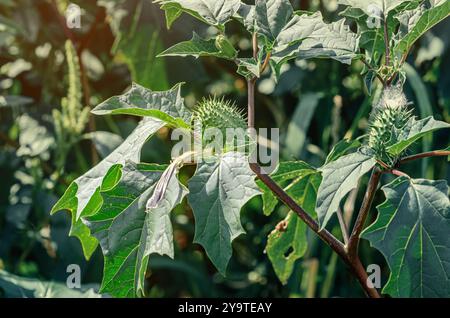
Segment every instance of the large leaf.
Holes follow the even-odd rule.
[[[164,122],[146,117],[119,147],[97,165],[71,183],[61,199],[54,206],[51,213],[55,213],[60,210],[69,210],[72,215],[72,226],[69,234],[78,238],[82,244],[84,255],[89,259],[97,246],[97,240],[90,235],[90,231],[81,221],[80,216],[86,216],[94,213],[101,204],[100,190],[107,190],[112,187],[120,174],[118,167],[128,161],[139,162],[141,149],[147,139],[164,126]],[[104,179],[107,174],[112,177]]]
[[[391,270],[390,279],[382,291],[394,297],[450,297],[450,202],[448,196],[449,190],[446,181],[434,181],[422,179],[409,179],[401,176],[382,188],[386,196],[386,201],[378,207],[379,214],[377,220],[363,232],[362,237],[370,241],[371,245],[378,249],[385,257]]]
[[[268,43],[267,43],[269,47],[273,45],[280,33],[287,23],[291,18],[293,14],[293,10],[292,6],[288,0],[256,0],[255,5],[255,20],[258,33],[264,36]]]
[[[427,134],[439,129],[450,128],[450,124],[445,122],[433,120],[435,119],[431,116],[421,120],[416,120],[415,118],[411,118],[408,122],[406,126],[399,132],[398,137],[398,142],[388,148],[388,152],[396,156],[400,154],[415,142]]]
[[[338,0],[339,4],[345,5],[360,9],[366,13],[369,16],[373,15],[373,6],[375,6],[378,10],[386,15],[400,5],[406,2],[410,2],[412,0],[353,0]]]
[[[315,215],[315,205],[317,193],[321,179],[320,173],[310,165],[301,161],[293,161],[291,162],[281,162],[275,171],[271,174],[271,178],[278,184],[283,187],[286,192],[307,212],[311,215]],[[265,215],[270,215],[274,210],[278,202],[278,200],[271,190],[260,181],[258,179],[257,183],[263,193],[263,210]]]
[[[223,29],[225,24],[238,10],[240,6],[240,0],[159,0],[155,2],[162,4],[161,8],[167,11],[169,10],[169,18],[165,17],[170,24],[179,16],[179,11],[185,12],[209,24]]]
[[[221,274],[225,275],[227,266],[232,253],[231,242],[241,234],[245,232],[240,221],[240,211],[243,205],[252,198],[260,193],[254,181],[255,176],[249,167],[247,158],[242,153],[228,152],[221,156],[212,158],[199,163],[195,175],[190,179],[188,201],[193,210],[196,224],[194,241],[204,247],[209,257]]]
[[[417,8],[403,12],[397,16],[400,22],[400,31],[399,29],[400,38],[394,48],[394,52],[396,55],[400,55],[408,53],[410,49],[417,39],[419,38],[435,25],[450,15],[450,1],[446,0],[426,0]]]
[[[188,56],[193,56],[197,58],[205,56],[211,56],[226,59],[234,59],[235,56],[227,54],[219,49],[216,45],[215,39],[205,40],[198,35],[194,32],[191,40],[178,43],[171,47],[166,50],[158,55],[159,57],[168,56],[179,56],[183,57]]]
[[[65,284],[49,281],[44,281],[40,279],[36,279],[21,277],[14,275],[0,269],[0,296],[8,298],[98,298],[102,297],[91,288],[85,288],[83,285],[81,289],[74,289],[68,288]]]
[[[162,91],[154,92],[138,84],[133,83],[131,88],[123,94],[118,96],[114,96],[101,103],[92,110],[92,113],[99,115],[114,114],[124,114],[138,116],[146,116],[155,118],[164,121],[169,125],[173,127],[190,128],[189,124],[191,117],[191,112],[184,106],[184,100],[181,96],[181,85],[177,84],[171,89],[167,91]]]
[[[322,181],[319,188],[317,197],[316,210],[321,228],[324,228],[333,214],[339,209],[339,205],[344,196],[357,186],[360,178],[374,167],[377,161],[371,156],[359,151],[339,158],[327,164],[319,169],[322,173]]]
[[[187,189],[179,183],[175,174],[171,175],[163,200],[156,208],[146,209],[146,203],[152,195],[158,181],[164,171],[164,167],[152,165],[141,165],[137,166],[128,161],[122,170],[122,177],[119,183],[112,189],[102,194],[104,202],[101,209],[94,215],[85,219],[86,224],[100,243],[105,258],[104,273],[101,290],[117,297],[132,297],[143,294],[145,275],[150,254],[155,253],[174,257],[173,237],[170,213],[173,208],[178,205],[187,193]]]
[[[352,59],[355,57],[359,49],[358,46],[359,38],[357,34],[353,33],[345,23],[344,19],[328,24],[324,22],[320,11],[310,15],[306,14],[296,15],[288,22],[280,32],[277,38],[277,43],[272,55],[272,59],[277,65],[281,65],[282,63],[294,58],[303,59],[322,57],[332,58],[342,63],[350,64]]]
[[[304,255],[307,249],[306,225],[295,213],[290,212],[279,228],[278,227],[269,235],[266,250],[268,256],[274,268],[275,272],[282,283],[286,284],[294,269],[295,262]]]

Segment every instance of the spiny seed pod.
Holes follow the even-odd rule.
[[[216,38],[215,43],[216,47],[220,52],[228,57],[232,58],[236,57],[237,53],[236,49],[234,47],[224,35],[218,35]]]
[[[387,152],[387,148],[397,142],[398,138],[398,134],[405,126],[412,115],[412,111],[407,108],[409,104],[401,88],[396,86],[394,87],[389,87],[384,89],[380,100],[374,107],[370,116],[368,138],[368,145],[374,152],[376,158],[391,166],[395,164],[399,158],[393,156]]]
[[[194,108],[193,115],[193,121],[201,123],[202,129],[209,128],[217,128],[224,131],[227,128],[239,128],[246,129],[247,127],[246,120],[241,110],[238,109],[235,104],[222,98],[213,97],[204,99]]]
[[[203,140],[204,135],[207,129],[217,129],[221,133],[224,144],[224,148],[226,147],[225,143],[228,143],[227,136],[227,129],[234,129],[238,133],[246,133],[247,125],[245,117],[235,104],[222,98],[213,97],[204,99],[194,108],[193,115],[192,124],[197,137],[202,139],[202,144],[205,145],[205,140]],[[248,144],[248,137],[245,136],[244,144]],[[234,142],[234,140],[229,142]]]

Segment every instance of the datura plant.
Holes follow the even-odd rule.
[[[175,256],[170,212],[186,198],[195,216],[195,243],[200,244],[219,272],[226,276],[228,262],[232,255],[232,241],[245,232],[240,220],[240,209],[253,197],[262,196],[264,214],[270,215],[280,201],[292,211],[268,237],[266,251],[281,282],[285,284],[293,272],[294,264],[308,249],[306,235],[308,229],[322,239],[344,262],[369,297],[450,297],[450,206],[448,185],[445,180],[414,179],[401,171],[402,166],[413,160],[435,156],[450,156],[449,148],[414,154],[415,145],[423,137],[437,130],[450,128],[450,124],[430,117],[418,118],[413,104],[409,103],[403,92],[404,76],[403,66],[413,45],[425,32],[448,16],[450,12],[450,0],[407,1],[389,0],[341,0],[341,20],[325,23],[320,12],[295,12],[288,0],[256,0],[254,4],[246,4],[238,0],[158,0],[157,2],[165,12],[169,28],[181,14],[186,13],[215,29],[216,35],[206,39],[195,33],[191,39],[177,44],[161,53],[160,57],[210,56],[236,63],[236,72],[245,78],[248,85],[248,112],[244,117],[231,102],[219,97],[207,97],[192,109],[185,105],[179,84],[166,91],[152,91],[135,83],[122,95],[109,98],[91,111],[96,115],[124,114],[144,117],[137,127],[120,146],[101,162],[72,183],[51,211],[70,210],[72,217],[71,235],[80,240],[86,258],[90,257],[99,244],[104,256],[104,271],[101,292],[118,297],[144,296],[146,271],[153,254]],[[199,128],[202,135],[207,128],[216,128],[222,132],[228,128],[254,128],[255,106],[255,84],[264,72],[278,79],[282,66],[291,60],[328,58],[344,64],[364,63],[363,74],[369,95],[373,84],[383,88],[381,95],[373,94],[373,107],[366,136],[353,140],[341,140],[332,150],[323,166],[316,167],[301,161],[280,162],[272,174],[266,174],[257,162],[250,160],[250,152],[228,148],[207,154],[207,158],[198,159],[199,151],[187,151],[174,158],[168,166],[140,162],[140,151],[145,142],[164,127],[183,130],[186,135],[194,136]],[[368,282],[368,275],[358,255],[358,246],[361,239],[365,239],[384,256],[390,269],[390,277],[383,289],[378,290]],[[341,221],[341,234],[327,231],[331,218],[342,219],[340,205],[348,193],[357,187],[361,178],[369,173],[370,177],[360,209],[349,231]],[[233,45],[226,27],[230,20],[238,21],[248,32],[248,37],[253,46],[253,56],[243,56]],[[178,170],[187,163],[196,165],[196,171],[186,185],[178,180]],[[385,173],[392,181],[380,187],[386,201],[372,210],[372,202]],[[379,213],[374,223],[366,226],[369,213]]]

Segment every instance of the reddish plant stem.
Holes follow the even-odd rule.
[[[360,235],[364,228],[365,223],[371,207],[380,179],[382,173],[378,168],[374,168],[371,175],[367,189],[354,226],[351,234],[347,248],[348,255],[352,259],[358,259],[358,248],[360,239]]]
[[[366,272],[358,257],[350,258],[344,245],[338,239],[325,229],[321,229],[316,221],[300,206],[268,175],[261,172],[261,167],[256,163],[250,163],[250,167],[261,181],[270,189],[275,196],[287,206],[314,232],[328,245],[335,251],[348,266],[369,298],[381,298],[377,290],[368,286],[367,281],[368,277]],[[248,128],[252,129],[254,128],[255,102],[255,91],[256,77],[247,81],[248,87]],[[254,33],[253,38],[253,51],[255,57],[258,49],[257,37]]]
[[[342,256],[346,255],[344,245],[336,238],[330,233],[326,230],[320,230],[318,223],[305,211],[268,175],[261,172],[261,169],[259,165],[255,163],[250,163],[250,167],[264,184],[284,203],[292,210],[320,237],[335,251]]]
[[[253,32],[252,37],[252,42],[253,54],[253,58],[256,59],[257,59],[258,55],[258,41],[257,32]]]
[[[377,290],[368,286],[367,281],[368,277],[366,272],[358,257],[354,258],[350,258],[346,250],[344,245],[329,232],[326,229],[320,230],[319,226],[315,220],[308,214],[277,184],[267,175],[262,173],[259,165],[255,163],[250,163],[251,168],[262,182],[270,189],[277,198],[285,204],[313,231],[328,245],[336,252],[347,265],[360,284],[367,295],[371,298],[381,298]]]
[[[271,56],[271,52],[269,52],[266,56],[266,57],[261,68],[260,72],[263,73],[265,69],[266,69],[269,64]]]
[[[388,172],[394,175],[401,177],[408,177],[409,179],[409,176],[405,173],[399,170],[395,169],[390,169],[392,170],[388,170]]]
[[[336,252],[347,265],[355,276],[368,297],[373,298],[381,298],[377,290],[368,286],[367,281],[368,277],[366,272],[358,257],[350,258],[344,245],[330,233],[324,229],[322,231],[316,221],[306,212],[275,182],[267,175],[262,173],[259,165],[251,162],[250,167],[261,181],[270,189],[275,196],[287,206],[313,231],[328,245]]]
[[[401,177],[410,177],[405,173],[396,169],[391,169],[382,162],[377,162],[385,169],[381,171],[376,167],[372,173],[366,193],[349,241],[347,248],[348,255],[352,259],[356,259],[358,254],[359,237],[364,227],[365,222],[376,192],[380,179],[382,173],[389,173]],[[450,156],[450,151],[444,150],[439,150],[437,151],[432,151],[409,156],[402,159],[399,163],[400,164],[406,163],[414,160],[431,157],[444,156]]]
[[[429,157],[444,156],[450,156],[450,151],[442,150],[437,150],[439,151],[434,151],[422,153],[414,155],[409,156],[402,159],[400,161],[401,164],[415,160]]]
[[[384,80],[374,68],[363,58],[362,57],[361,61],[370,71],[374,72],[376,76],[384,86],[386,85]]]
[[[341,209],[338,209],[337,214],[338,219],[342,234],[343,238],[344,244],[347,245],[349,240],[349,236],[347,226]]]

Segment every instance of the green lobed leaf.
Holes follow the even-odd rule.
[[[328,24],[324,22],[320,11],[313,14],[307,14],[295,15],[284,27],[280,32],[276,40],[276,44],[272,53],[272,61],[276,64],[278,68],[284,63],[291,59],[327,58],[331,58],[346,64],[350,64],[353,58],[357,56],[359,39],[358,35],[352,32],[346,24],[344,19]]]
[[[450,128],[450,124],[445,122],[433,120],[435,119],[431,116],[421,120],[416,120],[415,118],[411,118],[406,125],[398,134],[398,142],[388,148],[388,152],[393,155],[398,156],[415,142],[427,134],[439,129]]]
[[[249,167],[248,160],[243,154],[235,152],[228,152],[220,156],[205,159],[205,161],[199,163],[195,174],[188,183],[190,192],[188,196],[188,201],[194,213],[196,224],[194,242],[202,245],[212,262],[223,276],[225,275],[227,266],[232,254],[232,248],[231,244],[234,239],[245,232],[240,221],[240,211],[243,205],[256,195],[260,194],[254,180],[255,176]]]
[[[158,57],[171,56],[179,56],[183,57],[190,56],[198,57],[209,56],[221,58],[226,59],[234,60],[235,56],[222,51],[217,47],[215,39],[203,40],[199,35],[194,32],[191,40],[178,43],[159,54]]]
[[[53,214],[61,210],[70,210],[72,217],[72,226],[69,235],[77,237],[80,241],[82,245],[85,256],[88,260],[95,250],[98,244],[96,239],[90,235],[90,231],[82,222],[80,217],[90,215],[94,213],[98,210],[102,203],[100,192],[109,190],[117,181],[120,177],[120,167],[127,161],[139,162],[141,149],[147,139],[164,126],[164,122],[150,118],[146,118],[140,122],[137,127],[119,147],[93,168],[72,182],[64,194],[52,209],[51,213]]]
[[[157,183],[166,167],[155,165],[137,165],[128,161],[122,169],[122,180],[112,189],[102,193],[103,203],[101,208],[95,215],[85,218],[85,222],[94,236],[98,239],[105,257],[104,273],[100,292],[106,292],[117,297],[133,297],[144,293],[144,281],[150,254],[155,253],[174,257],[173,237],[170,213],[174,207],[180,203],[188,191],[178,180],[176,174],[171,175],[165,192],[163,201],[155,208],[147,210],[146,205],[148,200],[152,195]]]
[[[97,115],[118,114],[122,114],[138,116],[148,116],[165,122],[169,125],[176,128],[190,128],[189,124],[191,117],[191,111],[185,107],[184,100],[181,96],[181,84],[175,85],[171,90],[155,92],[138,84],[133,83],[131,88],[123,94],[118,96],[114,96],[101,103],[92,110],[92,113]]]
[[[319,169],[322,173],[322,180],[318,192],[316,207],[319,222],[321,229],[325,228],[332,215],[338,210],[341,199],[353,189],[357,187],[360,178],[375,166],[376,160],[371,156],[360,151],[341,157],[340,158],[325,165]]]
[[[450,202],[448,197],[449,189],[445,180],[435,181],[420,179],[410,179],[402,176],[382,188],[386,196],[386,201],[377,207],[379,214],[375,222],[362,233],[362,238],[369,240],[372,246],[379,250],[385,257],[389,265],[391,272],[388,283],[384,287],[383,292],[393,297],[450,297],[450,238],[449,234],[450,224]]]
[[[159,0],[155,3],[162,4],[161,8],[166,11],[169,10],[169,18],[166,13],[166,20],[169,26],[178,18],[179,14],[176,10],[185,12],[206,23],[223,29],[224,26],[238,10],[240,6],[240,0]]]
[[[272,46],[287,23],[291,18],[294,12],[289,0],[255,0],[255,21],[258,34],[263,35],[268,43],[266,43],[268,47]]]
[[[271,178],[278,184],[283,187],[286,192],[308,213],[313,216],[315,215],[315,205],[317,193],[321,180],[321,175],[317,170],[305,162],[299,161],[290,161],[286,162],[281,162],[275,171],[271,174]],[[270,215],[274,210],[278,202],[278,200],[271,190],[259,180],[256,182],[262,191],[263,205],[263,211],[265,215]]]
[[[408,53],[413,44],[424,34],[430,29],[450,15],[450,1],[446,0],[426,0],[420,4],[417,8],[403,12],[396,16],[400,23],[400,28],[399,32],[400,36],[394,48],[395,55],[399,56]]]
[[[306,225],[294,212],[290,212],[284,221],[285,228],[281,229],[276,229],[269,234],[266,250],[268,256],[272,264],[276,274],[280,281],[284,284],[286,284],[294,269],[295,262],[300,258],[303,257],[307,249]]]

